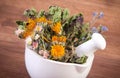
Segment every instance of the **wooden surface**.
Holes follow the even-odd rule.
[[[23,15],[22,17],[22,14],[25,9],[33,7],[37,9],[37,10],[42,9],[48,10],[46,9],[51,5],[56,5],[70,9],[71,13],[71,15],[81,12],[85,15],[85,21],[89,21],[92,17],[92,13],[95,11],[99,11],[98,12],[102,11],[105,13],[105,17],[101,20],[98,21],[96,25],[102,24],[108,26],[109,30],[107,33],[104,33],[107,43],[107,48],[103,51],[97,51],[95,54],[95,58],[92,69],[88,76],[88,78],[120,78],[120,0],[1,0],[0,3],[0,78],[29,78],[29,76],[26,70],[24,60],[24,40],[21,40],[17,38],[14,34],[14,29],[15,31],[16,27],[15,21],[19,19],[25,19]]]

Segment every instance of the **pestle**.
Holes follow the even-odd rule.
[[[97,50],[101,50],[105,49],[106,45],[106,42],[102,35],[98,33],[93,33],[92,38],[84,43],[76,47],[75,52],[78,54],[76,55],[80,57],[84,55],[88,56],[92,54]]]

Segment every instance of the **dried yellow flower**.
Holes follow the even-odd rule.
[[[57,22],[57,23],[53,25],[52,30],[58,34],[61,32],[61,22]]]
[[[61,45],[53,45],[51,50],[51,54],[54,58],[55,59],[59,59],[63,57],[65,53],[65,48]]]
[[[22,33],[22,38],[24,38],[24,39],[32,34],[32,32],[30,31],[26,31]]]
[[[36,22],[41,22],[46,23],[48,20],[44,17],[39,17],[41,18],[36,18]]]
[[[58,36],[52,36],[52,41],[54,42],[55,41],[62,42],[66,42],[66,37],[64,36],[56,37]]]
[[[28,25],[26,26],[27,30],[32,31],[33,31],[34,27],[35,29],[36,23],[34,20],[30,19],[28,19]]]
[[[59,37],[58,41],[61,42],[66,42],[66,37],[64,36],[60,36],[62,37]]]
[[[58,39],[58,37],[56,36],[52,36],[52,41],[57,41]]]

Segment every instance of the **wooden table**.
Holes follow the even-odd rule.
[[[104,33],[107,43],[107,48],[103,51],[97,51],[95,54],[95,58],[92,69],[89,75],[88,74],[88,78],[120,78],[120,0],[34,0],[34,3],[33,0],[1,0],[0,3],[0,78],[29,78],[29,76],[26,70],[24,60],[24,40],[21,40],[17,38],[14,34],[16,27],[15,21],[19,19],[23,20],[24,19],[25,19],[23,15],[22,17],[22,14],[25,9],[33,7],[37,9],[37,10],[42,9],[48,10],[46,9],[51,5],[57,5],[62,7],[67,8],[71,11],[71,15],[81,12],[85,15],[85,21],[90,21],[92,17],[92,13],[95,11],[99,12],[102,11],[105,13],[105,17],[97,22],[96,25],[102,24],[108,26],[109,30],[108,32]]]

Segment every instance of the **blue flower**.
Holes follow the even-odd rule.
[[[101,31],[108,31],[108,28],[105,26],[101,26]]]
[[[91,31],[93,32],[91,33],[98,33],[98,31],[96,27],[92,27]]]
[[[103,11],[102,13],[101,11],[98,17],[99,19],[103,17],[104,15]]]
[[[97,16],[98,14],[99,13],[95,12],[94,11],[93,16]]]

